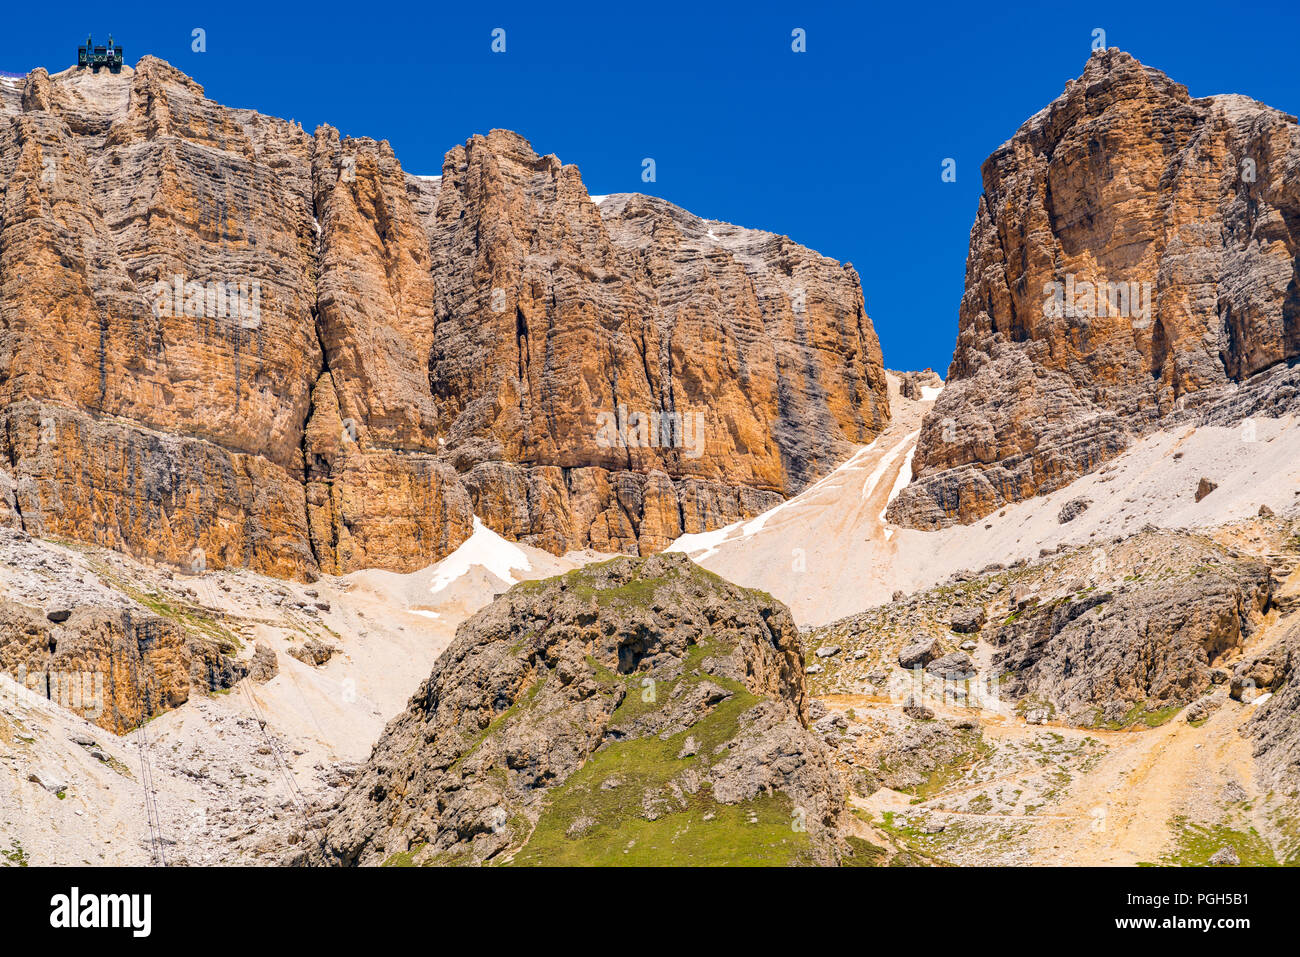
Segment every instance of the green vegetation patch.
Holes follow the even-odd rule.
[[[912,826],[895,823],[895,812],[884,812],[882,821],[877,825],[895,844],[897,851],[889,863],[891,867],[914,866],[950,866],[934,852],[935,845],[939,843],[934,835],[927,834]]]
[[[1175,832],[1175,845],[1173,850],[1161,857],[1161,864],[1175,866],[1210,866],[1210,858],[1222,848],[1229,846],[1235,849],[1242,866],[1278,866],[1278,862],[1271,847],[1252,826],[1247,825],[1242,829],[1234,829],[1226,824],[1207,826],[1193,823],[1184,817],[1177,817],[1172,821]]]
[[[848,852],[842,856],[842,866],[851,867],[877,867],[884,866],[888,858],[888,850],[864,839],[848,835],[845,840],[848,846]]]
[[[807,833],[795,829],[793,809],[786,794],[761,795],[750,801],[732,805],[716,803],[705,789],[686,797],[688,806],[652,821],[642,815],[639,791],[627,808],[620,808],[580,835],[569,837],[567,827],[581,815],[582,809],[558,800],[544,813],[526,847],[511,862],[519,866],[782,866],[810,862],[810,841]]]
[[[1123,717],[1118,720],[1098,724],[1096,719],[1090,726],[1103,728],[1109,730],[1125,730],[1137,725],[1142,725],[1149,728],[1156,728],[1166,723],[1181,711],[1184,706],[1177,703],[1158,708],[1150,709],[1143,703],[1137,703]]]
[[[615,742],[602,748],[550,796],[528,842],[514,857],[512,864],[566,866],[785,865],[810,861],[810,836],[797,826],[798,818],[788,796],[779,793],[732,805],[717,802],[704,778],[711,764],[739,732],[740,717],[761,700],[737,683],[710,674],[684,675],[678,680],[690,684],[707,679],[733,692],[693,726],[668,738],[648,737]],[[612,727],[658,705],[641,701],[640,688],[633,686],[611,722]],[[667,702],[670,688],[661,681],[656,702]],[[688,737],[694,739],[693,754],[680,757]],[[694,655],[704,656],[708,650],[701,647]],[[684,789],[694,779],[693,794]]]
[[[226,654],[236,654],[243,646],[240,638],[205,610],[197,606],[180,603],[155,591],[144,591],[112,572],[110,568],[102,563],[95,563],[94,568],[99,576],[133,601],[159,616],[174,622],[190,633],[206,638],[215,643],[218,650]]]
[[[692,580],[710,588],[720,588],[731,590],[736,587],[719,575],[694,564],[672,568],[668,574],[651,577],[634,576],[628,581],[621,584],[611,584],[602,579],[601,572],[618,562],[633,563],[639,560],[622,556],[604,562],[592,563],[551,578],[524,581],[511,588],[527,594],[535,594],[562,583],[565,590],[581,599],[594,601],[599,607],[620,606],[652,607],[659,589],[678,580]],[[775,603],[774,599],[766,593],[755,589],[742,589],[757,600]]]
[[[3,858],[6,862],[5,866],[18,867],[27,867],[29,863],[29,859],[25,850],[17,839],[11,839],[9,850],[0,849],[0,858]]]
[[[391,855],[381,863],[380,867],[410,867],[415,866],[415,857],[426,845],[422,841],[404,852],[398,852]]]

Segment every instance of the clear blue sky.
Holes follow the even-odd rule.
[[[660,195],[701,215],[779,232],[857,268],[890,368],[948,368],[982,160],[1081,71],[1098,26],[1108,41],[1187,85],[1194,96],[1237,91],[1294,114],[1300,110],[1296,49],[1300,28],[1298,0],[1084,3],[926,2],[838,4],[644,0],[605,3],[159,4],[155,11],[112,2],[11,5],[0,33],[0,71],[70,66],[86,33],[115,34],[130,63],[151,52],[192,75],[220,102],[299,120],[308,131],[326,121],[348,134],[388,139],[408,171],[435,174],[448,147],[494,127],[514,128],[539,150],[578,165],[590,192],[644,191]],[[806,30],[807,53],[791,52],[791,30]],[[640,181],[644,157],[656,159],[657,182]],[[506,53],[492,54],[490,33],[505,28]],[[956,159],[957,182],[941,182],[941,162]],[[206,53],[191,52],[193,28],[206,30]]]

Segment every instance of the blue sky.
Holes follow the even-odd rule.
[[[446,150],[474,133],[500,126],[520,131],[538,150],[579,166],[590,192],[644,191],[660,195],[703,216],[769,229],[856,266],[890,368],[948,368],[982,160],[1083,70],[1096,27],[1106,30],[1106,40],[1187,85],[1194,96],[1237,91],[1294,114],[1300,110],[1295,50],[1300,31],[1300,4],[1266,0],[1239,6],[1193,0],[1177,3],[840,3],[633,2],[618,3],[340,4],[222,3],[143,8],[111,3],[20,4],[8,11],[0,40],[0,70],[64,69],[87,32],[116,34],[130,63],[151,52],[192,75],[223,103],[299,120],[308,131],[327,121],[346,134],[388,139],[408,171],[436,174]],[[491,53],[491,31],[506,30],[506,53]],[[642,159],[655,159],[657,182],[642,183]],[[943,159],[956,159],[956,183],[941,182]],[[806,31],[806,53],[790,50],[794,28]],[[205,30],[207,52],[192,52],[193,29]]]

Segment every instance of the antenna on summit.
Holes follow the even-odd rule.
[[[113,35],[109,34],[108,46],[94,44],[92,35],[88,34],[86,44],[78,48],[78,61],[77,65],[79,69],[90,67],[93,72],[97,73],[101,67],[106,67],[114,74],[119,73],[124,61],[122,46],[114,44]]]

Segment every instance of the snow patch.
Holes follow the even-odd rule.
[[[408,609],[410,613],[433,619],[437,619],[441,617],[440,613],[431,610],[423,609]]]
[[[437,175],[415,175],[415,178],[425,181],[438,182],[443,178],[441,174]]]
[[[608,198],[608,194],[604,195],[593,195],[589,197],[592,203],[599,206],[602,202]]]
[[[888,451],[864,484],[861,496],[863,500],[868,499],[905,446],[914,441],[919,434],[919,429],[907,435],[896,445]]]
[[[475,515],[472,535],[453,552],[434,567],[434,577],[430,589],[431,593],[438,593],[465,574],[474,566],[481,566],[499,578],[511,584],[515,583],[514,570],[529,571],[532,567],[525,552],[515,544],[506,540],[488,528]]]
[[[922,401],[934,401],[940,394],[943,390],[943,385],[937,387],[929,386],[921,386],[921,395]]]
[[[664,551],[669,552],[680,552],[690,555],[694,553],[704,551],[703,555],[693,556],[693,560],[697,562],[715,553],[720,545],[725,541],[731,532],[738,528],[738,522],[709,532],[683,534],[673,541]]]
[[[747,538],[760,532],[777,513],[792,505],[799,504],[800,498],[832,481],[843,477],[844,472],[857,468],[857,462],[877,445],[877,439],[860,448],[846,461],[816,483],[799,494],[776,505],[750,520],[737,522],[709,532],[683,534],[672,542],[664,551],[688,553],[697,564],[716,553],[721,545],[731,539],[733,532],[739,532],[738,539]]]
[[[885,507],[878,516],[879,522],[883,528],[885,540],[890,540],[893,535],[893,529],[889,527],[886,515],[889,505],[908,484],[912,477],[912,462],[917,448],[914,443],[907,453],[887,499]],[[916,435],[920,433],[912,433]]]

